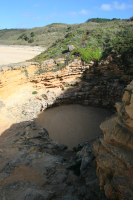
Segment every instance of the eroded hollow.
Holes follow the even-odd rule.
[[[46,128],[49,133],[51,139],[60,143],[68,146],[68,149],[72,149],[72,148],[77,146],[80,143],[89,140],[93,139],[96,136],[98,136],[102,134],[102,132],[99,127],[102,122],[107,118],[105,117],[110,117],[113,113],[110,111],[104,108],[100,108],[91,106],[86,106],[78,105],[72,104],[74,105],[63,105],[61,106],[48,109],[38,114],[35,120],[36,123],[40,125],[44,128]]]

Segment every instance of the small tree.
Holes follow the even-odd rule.
[[[72,30],[72,27],[70,25],[67,29],[67,33],[68,32]]]
[[[130,21],[133,21],[133,15],[131,18],[130,16]]]
[[[34,41],[34,39],[30,39],[28,42],[29,43],[33,43]]]
[[[19,36],[18,39],[23,39],[28,36],[25,34],[23,34]]]
[[[25,41],[28,41],[29,39],[27,36],[27,34],[24,38]]]
[[[32,36],[30,37],[32,37],[36,36],[35,35],[34,31],[33,33],[32,31],[30,35]]]

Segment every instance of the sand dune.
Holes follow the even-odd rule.
[[[0,45],[0,65],[4,65],[6,64],[22,62],[32,58],[39,54],[43,51],[47,49],[45,48],[43,48],[38,46],[34,47],[26,46],[19,46],[15,45],[15,46],[12,45],[8,46],[4,45]]]

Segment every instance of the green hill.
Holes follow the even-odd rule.
[[[0,30],[0,44],[7,45],[22,45],[39,46],[43,46],[48,47],[52,45],[52,43],[59,39],[64,37],[67,33],[80,30],[91,30],[101,26],[102,25],[98,23],[94,23],[90,22],[91,23],[73,24],[54,23],[43,27],[36,27],[32,29],[6,29]],[[94,18],[92,18],[92,22],[93,20]],[[97,19],[99,19],[100,18],[95,18]]]
[[[0,44],[13,45],[36,45],[48,47],[46,51],[35,57],[32,61],[43,61],[50,58],[54,58],[63,57],[67,58],[67,62],[75,57],[80,58],[89,63],[91,59],[95,59],[99,60],[107,56],[112,52],[115,52],[116,55],[121,54],[124,56],[127,52],[133,53],[133,22],[131,17],[129,20],[120,20],[114,18],[108,22],[103,22],[101,18],[92,18],[91,20],[92,22],[87,22],[80,24],[71,24],[73,25],[68,24],[56,23],[42,27],[38,27],[31,29],[8,29],[0,30]],[[75,49],[71,52],[68,51],[68,45],[74,45]],[[101,23],[96,23],[100,20]],[[96,21],[94,24],[94,19]],[[106,21],[110,19],[105,19]]]
[[[96,23],[94,24],[89,24],[85,23],[79,24],[75,24],[69,25],[71,24],[56,23],[55,23],[42,27],[36,27],[32,29],[6,29],[0,30],[0,45],[22,45],[39,46],[43,46],[47,47],[52,45],[53,42],[60,38],[63,38],[68,32],[73,31],[80,29],[85,30],[89,28],[91,29],[96,27],[100,25]],[[30,34],[32,33],[33,35]]]
[[[31,29],[6,29],[0,30],[0,44],[7,45],[30,45],[34,46],[36,45],[43,46],[47,46],[51,45],[53,41],[57,40],[59,38],[63,37],[66,32],[69,25],[65,24],[53,24],[42,27],[38,27]]]
[[[78,25],[72,25],[68,27],[65,36],[60,39],[56,40],[46,51],[35,57],[32,61],[42,61],[50,58],[54,58],[63,57],[67,58],[68,62],[75,57],[82,58],[83,61],[90,62],[91,59],[95,59],[100,60],[100,59],[108,56],[112,52],[116,54],[116,55],[120,54],[124,57],[127,52],[131,54],[133,53],[133,21],[121,20],[117,20],[115,21],[108,22],[104,23],[92,23],[94,22],[80,24]],[[68,51],[68,46],[70,45],[74,45],[75,49],[71,52]]]

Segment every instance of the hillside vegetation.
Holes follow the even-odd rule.
[[[88,23],[76,24],[72,24],[54,23],[53,24],[42,27],[36,27],[32,29],[6,29],[0,30],[0,45],[18,45],[43,46],[47,47],[51,46],[53,42],[54,42],[58,39],[63,38],[68,32],[80,30],[94,29],[97,27],[102,26],[98,23],[101,22],[106,21],[110,19],[95,18],[92,18],[87,20],[87,21],[98,22],[96,23]],[[116,19],[111,19],[114,20]]]
[[[38,27],[31,29],[9,29],[0,30],[0,44],[17,45],[32,45],[32,46],[36,45],[43,46],[47,47],[47,50],[34,58],[30,61],[43,61],[47,59],[63,57],[67,59],[67,63],[75,57],[83,60],[89,63],[93,59],[99,60],[108,56],[112,51],[115,55],[122,54],[123,59],[126,54],[133,54],[133,16],[128,20],[121,20],[114,18],[112,20],[108,19],[98,18],[92,18],[87,20],[87,22],[80,24],[71,24],[73,25],[68,24],[56,23],[42,27]],[[75,49],[71,52],[68,51],[68,45],[74,45]]]
[[[20,45],[44,46],[46,47],[51,45],[53,42],[59,38],[63,37],[65,34],[69,25],[65,24],[52,24],[44,27],[38,27],[31,29],[6,29],[0,30],[0,44],[7,45]]]
[[[103,23],[117,20],[121,20],[116,18],[111,19],[105,18],[91,18],[86,21],[87,22],[92,22]]]
[[[68,32],[74,31],[80,29],[85,30],[89,28],[94,28],[100,25],[97,23],[93,24],[89,23],[75,24],[70,25],[70,24],[55,23],[53,24],[42,27],[36,27],[32,29],[6,29],[0,30],[0,44],[7,45],[27,45],[48,47],[52,45],[52,43],[59,39],[59,38],[63,38]]]
[[[73,25],[68,28],[65,37],[62,38],[57,40],[44,52],[32,59],[32,61],[43,61],[47,59],[53,58],[64,57],[66,58],[68,62],[74,58],[77,57],[87,62],[89,62],[93,59],[99,60],[106,57],[112,53],[116,55],[121,54],[123,60],[127,53],[132,55],[133,51],[133,21],[121,20],[115,20],[117,21],[113,21],[104,23],[95,23],[91,22],[78,25]],[[74,45],[75,49],[71,52],[68,51],[68,46],[70,45]]]

